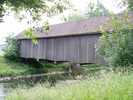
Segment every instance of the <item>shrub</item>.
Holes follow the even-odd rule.
[[[4,53],[4,57],[8,59],[9,60],[14,60],[14,61],[18,60],[19,56],[19,44],[16,39],[10,36],[9,35],[6,39],[6,47],[3,49]]]
[[[103,33],[101,38],[100,39],[99,49],[98,50],[101,55],[104,56],[105,60],[110,64],[108,65],[119,66],[123,66],[131,64],[133,64],[133,34],[133,25],[130,23],[129,16],[126,15],[128,14],[124,14],[124,16],[120,17],[113,16],[108,24],[112,23],[111,24],[112,29],[113,29],[111,33],[104,31],[107,29],[103,29],[102,32]]]

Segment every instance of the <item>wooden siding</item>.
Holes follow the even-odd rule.
[[[62,37],[50,38],[46,38],[38,39],[38,43],[34,45],[30,39],[20,40],[21,44],[20,47],[20,51],[21,57],[28,58],[45,59],[55,61],[71,61],[77,63],[94,63],[96,62],[95,45],[96,44],[99,37],[99,35],[85,35],[81,36],[74,36]]]

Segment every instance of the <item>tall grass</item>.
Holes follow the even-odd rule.
[[[16,89],[6,97],[6,100],[133,100],[133,74],[126,74],[110,72],[111,73],[107,73],[99,74],[101,75],[95,77],[91,77],[86,80],[85,80],[75,83],[67,85],[57,85],[56,87],[46,88],[47,87],[43,84],[39,84],[32,88],[18,88]]]

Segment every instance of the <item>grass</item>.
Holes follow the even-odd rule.
[[[36,70],[37,69],[30,66],[27,64],[16,62],[7,61],[4,57],[0,56],[0,76],[3,77],[8,76],[12,76],[25,75],[35,73]]]
[[[40,63],[35,60],[31,60],[30,58],[30,60],[26,60],[22,62],[20,62],[10,61],[5,58],[2,56],[0,56],[0,77],[13,76],[23,75],[36,74],[44,73],[49,72],[47,73],[59,71],[64,71],[64,69],[65,65],[63,64],[56,64],[45,62],[40,62]]]
[[[56,87],[46,88],[45,84],[39,84],[34,87],[30,88],[30,89],[25,87],[25,88],[20,87],[12,91],[6,98],[6,100],[133,100],[133,74],[124,74],[120,72],[118,73],[110,72],[108,73],[102,73],[97,76],[93,77],[88,77],[88,79],[87,80],[83,80],[79,82],[69,85],[57,85]]]
[[[55,64],[47,62],[40,62],[40,63],[35,60],[32,60],[32,59],[19,62],[11,61],[8,60],[2,56],[0,56],[0,77],[15,76],[22,75],[37,74],[49,72],[48,73],[52,72],[63,71],[64,71],[65,67],[65,65],[63,64]]]
[[[46,68],[49,73],[52,72],[60,71],[64,71],[64,66],[66,65],[62,64],[56,64],[45,62],[43,62],[42,65]]]

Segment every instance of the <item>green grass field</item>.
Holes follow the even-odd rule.
[[[6,100],[133,100],[133,74],[127,74],[129,73],[123,74],[120,72],[118,73],[110,72],[108,73],[102,73],[97,76],[93,77],[88,77],[88,79],[87,80],[83,80],[79,82],[69,85],[62,85],[58,84],[56,87],[46,88],[45,84],[39,84],[34,87],[30,88],[23,87],[25,88],[20,87],[12,91],[6,98]]]

